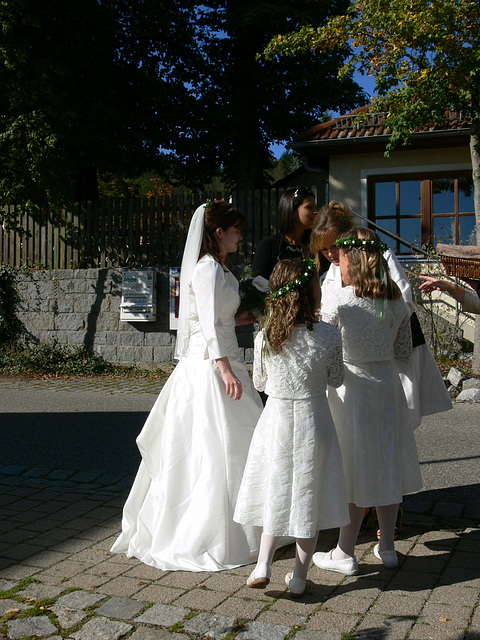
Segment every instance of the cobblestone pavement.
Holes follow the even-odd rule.
[[[293,568],[294,547],[290,546],[278,551],[273,564],[271,582],[265,590],[251,590],[244,585],[252,566],[219,573],[163,572],[131,559],[108,552],[120,529],[121,511],[133,477],[0,464],[0,639],[97,640],[193,640],[208,638],[234,640],[407,640],[480,640],[480,505],[429,501],[423,494],[404,500],[404,524],[396,545],[400,561],[398,570],[386,570],[372,554],[377,535],[375,529],[360,538],[356,553],[360,563],[360,575],[352,577],[322,571],[312,565],[304,598],[293,601],[284,584],[284,574]],[[328,550],[336,541],[337,531],[322,532],[317,550]]]
[[[34,378],[7,376],[0,377],[0,388],[33,390],[66,391],[78,392],[81,391],[104,392],[119,393],[153,393],[157,394],[162,387],[165,381],[159,378],[125,377],[110,377],[106,376],[64,379],[46,378]]]

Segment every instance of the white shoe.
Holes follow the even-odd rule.
[[[271,569],[269,563],[259,563],[254,569],[251,573],[246,582],[246,585],[251,588],[264,588],[269,584],[271,575]]]
[[[381,551],[379,549],[379,544],[376,544],[374,548],[374,554],[377,558],[381,560],[384,566],[389,569],[394,569],[398,567],[398,558],[395,550],[391,550]]]
[[[298,598],[302,596],[305,590],[306,584],[306,580],[297,578],[293,578],[293,572],[288,572],[285,577],[285,582],[289,589],[293,598]]]
[[[350,557],[342,560],[334,560],[332,557],[333,550],[326,553],[322,552],[318,552],[313,555],[313,562],[318,567],[325,570],[341,573],[349,576],[358,574],[359,568],[355,556]]]

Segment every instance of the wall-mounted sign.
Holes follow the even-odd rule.
[[[154,269],[137,270],[124,269],[122,273],[122,299],[120,307],[121,313],[120,320],[132,322],[151,322],[156,320],[156,300],[155,277],[156,273]]]

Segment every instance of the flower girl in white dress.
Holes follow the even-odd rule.
[[[190,225],[182,264],[179,321],[175,356],[180,360],[160,394],[137,440],[142,460],[135,482],[124,508],[121,533],[111,551],[136,557],[145,563],[163,570],[215,571],[252,563],[257,553],[260,533],[249,526],[241,526],[233,521],[233,512],[253,431],[262,410],[260,397],[253,387],[238,347],[235,331],[235,314],[240,302],[237,280],[225,265],[227,255],[237,250],[245,220],[243,215],[225,202],[215,202],[197,209]]]
[[[351,523],[341,528],[337,547],[328,553],[316,553],[312,560],[320,568],[350,575],[358,573],[358,564],[353,552],[366,507],[375,506],[381,530],[380,542],[374,547],[374,554],[389,568],[397,567],[398,561],[394,546],[394,535],[397,512],[403,495],[421,490],[422,484],[414,434],[409,422],[409,412],[406,398],[394,359],[408,360],[412,351],[412,344],[409,312],[398,287],[390,277],[384,256],[385,246],[371,229],[355,228],[334,242],[340,248],[339,261],[344,287],[336,291],[322,304],[322,318],[341,330],[345,371],[344,385],[337,389],[330,389],[328,398],[339,439],[342,455]]]
[[[263,527],[257,564],[247,581],[247,586],[263,589],[270,581],[272,559],[281,537],[296,537],[296,557],[294,571],[284,577],[293,597],[300,597],[304,591],[308,568],[315,549],[319,530],[340,526],[349,521],[338,440],[326,397],[326,385],[341,386],[343,379],[343,366],[340,334],[334,327],[318,321],[317,314],[320,303],[320,290],[317,271],[313,259],[295,259],[278,262],[270,276],[270,290],[262,330],[255,339],[254,384],[258,390],[265,390],[268,398],[253,437],[234,515],[236,521],[246,525]]]

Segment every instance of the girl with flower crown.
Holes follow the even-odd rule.
[[[181,269],[180,304],[176,348],[177,366],[162,390],[137,440],[142,457],[140,468],[124,508],[121,533],[111,551],[136,557],[145,563],[162,570],[216,571],[233,568],[253,561],[258,550],[259,534],[253,527],[239,525],[233,521],[233,511],[255,425],[262,411],[262,403],[252,384],[238,348],[235,331],[235,314],[239,305],[238,282],[227,266],[227,255],[237,250],[245,220],[244,215],[224,201],[199,206],[189,228]]]
[[[422,484],[414,435],[409,423],[408,406],[394,360],[408,361],[412,351],[412,345],[409,312],[398,287],[391,279],[383,254],[386,247],[371,229],[354,228],[336,240],[343,288],[336,290],[322,306],[322,318],[341,330],[345,371],[345,382],[339,389],[329,389],[329,402],[340,443],[350,517],[350,524],[341,527],[337,546],[329,553],[316,553],[312,559],[319,568],[349,575],[359,573],[354,549],[366,507],[375,506],[381,532],[380,542],[374,547],[374,554],[388,568],[396,568],[398,561],[394,546],[394,535],[397,512],[403,495],[419,491]]]
[[[423,416],[451,410],[452,403],[437,364],[423,334],[414,306],[411,287],[407,276],[399,261],[391,249],[386,248],[383,255],[388,267],[390,277],[396,283],[409,310],[413,345],[412,355],[408,361],[395,361],[407,401],[412,429],[419,428]],[[310,238],[310,245],[317,264],[326,259],[331,265],[321,278],[322,304],[325,305],[332,294],[343,286],[339,265],[339,249],[334,243],[343,234],[347,233],[353,226],[353,213],[343,202],[332,201],[321,208],[314,222]],[[369,507],[365,512],[361,534],[375,524],[375,509]],[[401,530],[403,512],[401,506],[398,513],[395,535]],[[377,537],[381,537],[381,529],[377,530]]]
[[[412,428],[416,429],[421,423],[422,417],[452,409],[452,403],[437,365],[429,347],[426,343],[414,306],[411,287],[406,273],[392,250],[386,247],[383,256],[387,263],[390,276],[399,288],[410,313],[413,347],[412,358],[406,363],[397,363],[408,404]],[[310,239],[311,250],[317,262],[326,258],[331,264],[322,281],[322,304],[326,303],[331,294],[342,287],[342,279],[339,267],[339,249],[335,245],[336,239],[353,227],[353,213],[344,203],[333,201],[320,209],[319,213],[315,220]]]
[[[255,340],[254,383],[257,389],[266,391],[268,399],[253,436],[234,515],[235,520],[245,525],[263,527],[257,564],[246,582],[250,588],[263,588],[270,582],[272,559],[281,537],[294,537],[296,541],[295,569],[284,577],[293,597],[299,597],[304,593],[308,568],[315,549],[319,530],[344,525],[349,520],[345,495],[341,458],[335,427],[331,417],[326,396],[327,383],[335,388],[343,383],[343,372],[340,333],[333,327],[317,320],[317,314],[320,302],[320,290],[317,271],[313,259],[280,261],[274,268],[270,278],[270,291],[262,328]]]

